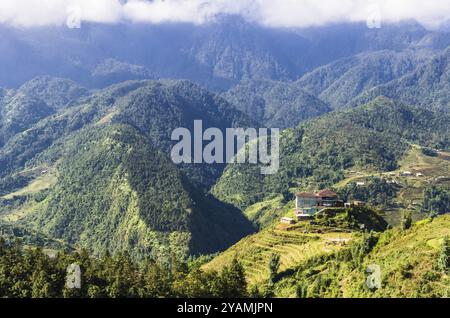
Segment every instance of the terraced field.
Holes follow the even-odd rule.
[[[270,226],[277,222],[280,218],[284,216],[291,217],[295,217],[294,209],[295,211],[295,205],[293,200],[287,203],[283,203],[283,197],[284,196],[280,195],[275,198],[260,202],[250,206],[244,212],[245,216],[251,221],[261,228],[265,228]]]
[[[347,178],[335,185],[336,189],[342,187],[352,182],[363,181],[372,176],[380,176],[386,179],[393,179],[397,181],[401,188],[397,195],[392,201],[392,206],[387,208],[385,207],[378,207],[385,212],[384,217],[391,225],[398,225],[400,212],[406,209],[413,212],[413,216],[416,221],[422,219],[427,216],[420,212],[424,189],[431,184],[450,186],[450,153],[443,152],[439,152],[436,157],[427,156],[422,153],[420,145],[412,145],[411,149],[399,163],[399,168],[395,171],[383,173],[356,171],[347,171]],[[413,174],[409,176],[401,175],[407,170]],[[423,176],[416,176],[419,172]]]
[[[234,257],[241,262],[245,269],[248,281],[250,285],[266,281],[269,275],[268,264],[271,254],[276,253],[280,255],[280,273],[295,267],[300,263],[312,257],[333,252],[341,248],[343,245],[335,245],[331,244],[331,240],[340,239],[351,239],[352,233],[341,233],[311,234],[305,233],[299,228],[294,230],[284,227],[273,227],[243,239],[231,248],[220,255],[204,266],[204,270],[218,269],[230,263]]]

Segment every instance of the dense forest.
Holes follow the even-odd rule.
[[[201,263],[193,261],[189,263],[177,261],[176,257],[157,262],[148,259],[139,263],[133,262],[129,255],[125,253],[111,256],[107,254],[100,258],[93,258],[85,251],[70,253],[59,252],[55,255],[50,256],[40,248],[24,249],[20,242],[8,244],[0,237],[0,297],[27,298],[59,298],[63,297],[76,298],[130,298],[191,297],[248,297],[247,286],[242,266],[235,260],[230,267],[225,267],[219,272],[204,272],[199,267]],[[81,272],[81,288],[70,288],[66,281],[71,277],[67,267],[72,264],[79,265]]]
[[[331,108],[325,103],[313,95],[307,92],[298,85],[288,82],[278,82],[266,80],[255,80],[251,81],[244,81],[221,95],[237,108],[257,121],[267,127],[275,127],[283,129],[296,126],[301,122],[321,115],[330,112]]]
[[[424,197],[423,201],[422,210],[433,215],[437,215],[447,213],[450,211],[450,189],[443,187],[431,186],[426,188],[424,192]]]

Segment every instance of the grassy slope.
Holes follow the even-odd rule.
[[[353,240],[360,236],[358,229],[360,224],[365,224],[367,228],[373,228],[383,229],[387,225],[371,211],[363,209],[355,209],[347,210],[343,209],[331,210],[327,212],[335,215],[318,215],[315,220],[316,224],[312,225],[306,221],[294,225],[274,224],[259,232],[245,238],[204,266],[205,269],[218,269],[228,264],[235,258],[242,261],[247,274],[248,281],[251,285],[261,283],[267,280],[269,273],[267,265],[272,253],[280,254],[281,260],[280,272],[287,272],[302,262],[310,258],[330,254],[342,248],[344,246],[330,244],[330,240],[337,239],[346,239]]]
[[[450,215],[444,215],[432,221],[428,219],[416,223],[410,230],[404,231],[398,228],[389,230],[381,234],[377,243],[371,252],[364,256],[361,266],[354,266],[351,261],[332,259],[319,261],[306,268],[300,268],[297,273],[282,279],[277,283],[276,290],[277,295],[283,297],[295,297],[295,290],[299,283],[307,287],[309,298],[314,294],[312,290],[318,281],[332,280],[328,287],[324,287],[314,296],[319,297],[441,297],[448,296],[450,283],[449,276],[437,269],[436,263],[443,236],[450,235]],[[372,264],[378,264],[381,269],[381,288],[375,291],[370,291],[365,284],[365,269]]]
[[[52,188],[56,184],[58,177],[58,173],[56,169],[52,168],[45,173],[42,172],[41,175],[31,181],[28,185],[21,189],[3,196],[2,199],[11,199],[17,196],[22,196],[35,194],[41,191]]]
[[[345,233],[305,234],[301,229],[289,231],[285,229],[277,227],[271,227],[251,236],[245,238],[229,249],[215,258],[203,268],[207,270],[217,270],[231,263],[232,259],[235,258],[241,261],[246,272],[248,282],[252,285],[262,283],[268,279],[269,273],[267,265],[272,253],[278,253],[281,257],[281,263],[280,270],[285,271],[292,268],[311,257],[327,254],[339,249],[339,246],[327,246],[326,241],[331,238],[351,238],[353,234]]]
[[[281,255],[281,264],[275,285],[275,296],[280,297],[296,297],[297,286],[302,285],[307,289],[307,297],[441,297],[449,294],[450,278],[437,269],[436,263],[443,236],[450,235],[450,216],[446,215],[433,220],[428,219],[417,222],[410,230],[403,231],[398,227],[376,235],[378,241],[374,248],[363,257],[360,264],[355,265],[354,260],[339,256],[351,251],[362,240],[362,235],[359,231],[352,232],[338,231],[337,229],[321,227],[322,233],[314,233],[314,229],[305,222],[292,226],[281,225],[268,228],[244,239],[203,266],[207,270],[217,270],[230,263],[233,258],[239,259],[243,264],[250,287],[254,286],[263,287],[269,278],[268,262],[272,253]],[[372,292],[365,285],[366,277],[365,270],[370,264],[378,264],[381,268],[382,289]],[[346,244],[331,244],[332,239],[350,239]],[[316,290],[319,284],[324,285]]]

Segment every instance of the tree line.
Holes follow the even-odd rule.
[[[163,263],[148,259],[136,264],[126,252],[113,257],[107,253],[102,258],[93,258],[84,250],[70,253],[60,252],[52,255],[40,248],[26,248],[18,241],[8,243],[0,237],[0,297],[19,298],[139,298],[181,297],[196,298],[206,297],[210,298],[243,297],[248,297],[247,284],[243,267],[237,260],[233,260],[229,266],[225,266],[219,271],[205,271],[201,269],[202,262],[196,261],[182,262],[173,257],[170,261]],[[66,282],[68,278],[68,267],[72,264],[78,265],[81,271],[81,288],[71,288]]]

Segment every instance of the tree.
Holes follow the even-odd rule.
[[[272,283],[274,283],[275,278],[278,272],[280,265],[280,255],[275,253],[272,253],[270,258],[268,266],[269,268],[269,278]]]
[[[222,271],[219,278],[220,282],[219,293],[219,297],[223,297],[227,298],[232,297],[239,298],[247,296],[247,283],[245,277],[245,273],[243,268],[241,264],[234,258],[230,267],[225,267]]]
[[[302,283],[298,283],[296,287],[296,298],[307,298],[307,289]]]
[[[251,289],[250,292],[249,297],[252,298],[261,298],[262,296],[258,287],[259,286],[254,285]]]
[[[32,298],[48,298],[50,295],[50,285],[47,280],[46,274],[44,270],[40,270],[42,271],[35,271],[32,276],[31,278],[32,284]]]
[[[434,186],[427,187],[424,191],[424,197],[422,205],[422,211],[435,214],[442,214],[450,212],[450,190],[443,187],[439,187],[432,185]]]
[[[411,228],[412,224],[412,216],[411,212],[406,212],[406,211],[402,213],[401,225],[403,230],[407,230]]]
[[[438,260],[438,267],[441,271],[447,273],[450,267],[449,256],[450,258],[449,241],[448,236],[445,236],[443,240]]]

